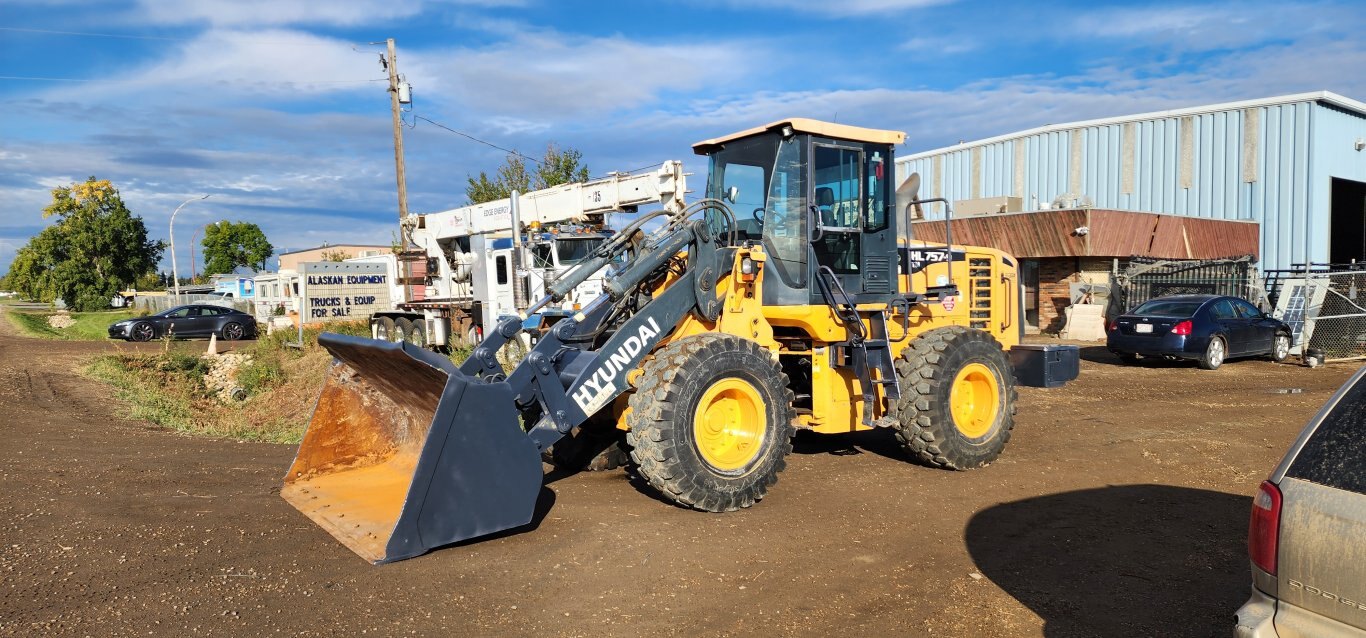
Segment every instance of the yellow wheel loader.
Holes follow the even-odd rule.
[[[360,556],[378,564],[416,556],[432,548],[522,526],[530,522],[543,479],[542,455],[569,434],[620,430],[636,471],[664,498],[699,511],[722,512],[753,506],[776,482],[797,429],[831,434],[890,427],[911,458],[941,468],[968,469],[987,465],[1001,453],[1013,429],[1017,379],[1006,352],[1020,342],[1017,263],[997,250],[915,242],[909,236],[909,215],[917,200],[918,177],[893,189],[893,150],[904,134],[792,118],[697,144],[693,149],[711,161],[706,197],[680,211],[643,214],[553,284],[528,313],[557,301],[598,270],[609,268],[604,295],[546,331],[516,368],[507,373],[495,354],[524,328],[518,316],[500,322],[462,365],[407,344],[325,334],[318,339],[336,359],[281,495]]]

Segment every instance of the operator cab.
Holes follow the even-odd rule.
[[[725,201],[735,214],[735,224],[740,238],[762,243],[776,277],[765,278],[762,301],[767,305],[804,305],[822,302],[821,285],[839,285],[854,303],[886,303],[897,295],[897,244],[898,222],[894,214],[893,147],[904,140],[904,133],[794,118],[694,144],[695,153],[710,157],[707,197]]]

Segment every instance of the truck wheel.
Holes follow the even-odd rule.
[[[382,341],[394,341],[393,337],[395,330],[395,322],[393,318],[387,317],[382,317],[375,320],[375,338]]]
[[[410,320],[409,324],[404,334],[404,340],[410,344],[421,348],[426,347],[427,343],[425,332],[425,321],[418,319],[416,320]]]
[[[785,466],[785,456],[792,450],[793,393],[788,386],[788,379],[769,352],[750,340],[728,335],[712,334],[687,337],[660,349],[644,367],[639,387],[630,399],[627,440],[640,475],[665,498],[684,506],[711,512],[732,511],[750,506],[762,498]]]
[[[985,466],[998,457],[1010,438],[1015,410],[1016,391],[1013,373],[999,343],[989,333],[959,326],[931,330],[919,336],[902,353],[895,364],[901,392],[898,408],[897,439],[916,460],[934,467],[963,470]]]
[[[403,342],[408,340],[408,335],[411,330],[413,323],[409,318],[401,317],[394,320],[394,327],[390,341],[395,342]]]

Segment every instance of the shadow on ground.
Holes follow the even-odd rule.
[[[1046,636],[1213,636],[1230,634],[1234,611],[1246,598],[1251,584],[1245,546],[1251,497],[1174,486],[1132,485],[1069,492],[1002,504],[980,512],[968,522],[966,544],[981,573],[1044,619]]]

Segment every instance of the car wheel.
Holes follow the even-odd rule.
[[[1271,353],[1271,360],[1275,362],[1281,362],[1288,356],[1290,348],[1290,335],[1282,333],[1276,335],[1273,341],[1273,345]]]
[[[130,330],[131,340],[141,342],[149,341],[155,337],[155,328],[150,324],[145,322],[141,322],[134,325]]]
[[[1227,352],[1224,340],[1220,337],[1216,337],[1211,338],[1204,354],[1199,363],[1201,367],[1207,370],[1214,370],[1220,367],[1225,360]]]
[[[231,321],[230,323],[225,324],[221,330],[222,338],[228,341],[235,341],[240,339],[244,336],[245,331],[242,325]]]

